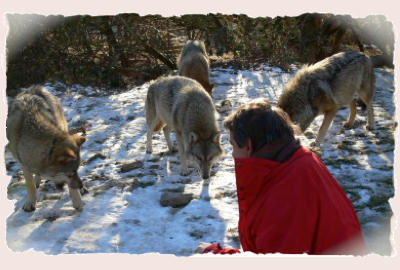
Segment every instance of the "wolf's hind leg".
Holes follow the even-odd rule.
[[[39,187],[41,182],[41,178],[40,174],[35,174],[34,181],[35,181],[35,185],[38,190]]]
[[[372,74],[369,79],[368,82],[361,86],[360,90],[358,92],[358,96],[365,105],[366,105],[368,114],[368,123],[366,127],[368,130],[372,130],[374,127],[374,112],[372,104],[373,99],[375,90],[375,81],[374,77],[372,72]]]
[[[167,144],[168,148],[171,153],[175,151],[177,150],[175,149],[174,148],[170,137],[171,129],[167,124],[163,129],[163,131]]]
[[[366,127],[368,130],[372,130],[374,127],[374,115],[372,103],[371,101],[367,106],[368,114],[368,123]]]
[[[349,105],[350,109],[349,116],[348,120],[345,122],[344,126],[347,128],[349,128],[353,126],[355,118],[356,112],[356,104],[353,98]]]
[[[158,131],[161,127],[164,124],[159,119],[155,118],[156,119],[146,119],[147,121],[147,133],[146,152],[148,153],[152,153],[152,136],[154,131]]]
[[[27,191],[27,198],[25,203],[23,207],[23,210],[29,212],[34,211],[36,208],[36,186],[33,178],[33,174],[28,170],[24,168],[22,168],[25,180],[25,183]]]
[[[147,135],[146,150],[147,153],[152,153],[152,137],[153,131],[149,126],[147,130]]]
[[[360,94],[360,99],[366,104],[368,115],[368,123],[366,127],[368,130],[372,130],[374,127],[374,112],[372,104],[372,97],[366,97]]]

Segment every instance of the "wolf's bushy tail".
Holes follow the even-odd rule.
[[[154,85],[151,85],[148,90],[148,91],[145,102],[145,108],[146,122],[148,126],[152,125],[151,122],[156,118],[156,114],[155,94],[155,90]],[[161,120],[153,129],[153,131],[159,131],[164,125],[164,124]]]
[[[390,56],[389,56],[385,54],[380,54],[382,55],[378,55],[372,56],[370,57],[373,67],[376,68],[386,66],[390,68],[394,68],[393,61]]]

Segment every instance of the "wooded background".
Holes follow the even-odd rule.
[[[218,14],[196,15],[186,15],[178,17],[163,17],[159,15],[143,16],[136,14],[121,14],[113,16],[92,16],[82,15],[66,17],[19,14],[7,14],[9,29],[6,44],[7,54],[7,95],[14,89],[47,82],[58,81],[68,84],[76,84],[125,89],[174,71],[177,67],[176,61],[182,47],[187,39],[200,39],[204,41],[210,57],[212,66],[232,66],[238,68],[250,68],[258,63],[265,62],[286,69],[293,63],[313,63],[342,50],[353,49],[363,51],[371,55],[380,55],[382,65],[393,67],[394,34],[392,24],[380,15],[357,19],[340,15],[308,13],[295,17],[265,17],[251,18],[245,15],[228,15]]]

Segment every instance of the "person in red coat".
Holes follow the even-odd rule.
[[[296,254],[306,253],[311,254],[337,254],[360,255],[368,253],[362,234],[359,221],[351,203],[337,182],[325,166],[315,154],[306,148],[301,146],[294,136],[297,127],[293,125],[286,113],[278,107],[274,107],[265,99],[258,99],[252,102],[241,106],[224,120],[224,126],[229,130],[231,143],[233,148],[232,155],[234,159],[239,210],[239,222],[238,227],[242,250],[260,254],[273,253]],[[218,244],[199,243],[197,250],[198,253],[232,254],[240,251],[232,248],[223,248]]]

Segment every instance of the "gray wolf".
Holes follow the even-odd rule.
[[[348,51],[335,54],[313,65],[304,67],[298,71],[294,78],[289,81],[278,101],[278,106],[286,112],[294,123],[299,125],[304,132],[318,114],[324,114],[324,118],[316,139],[314,144],[318,145],[323,140],[330,125],[335,115],[339,109],[345,106],[350,106],[350,111],[348,120],[344,124],[345,127],[352,127],[354,123],[356,111],[356,107],[354,96],[356,93],[358,97],[366,106],[368,111],[368,120],[367,129],[373,129],[374,125],[374,120],[372,102],[375,89],[375,79],[373,71],[373,64],[369,57],[361,53],[353,51]]]
[[[68,131],[68,126],[65,118],[63,109],[58,99],[53,95],[44,87],[35,85],[17,95],[10,105],[6,125],[6,135],[9,142],[8,148],[21,167],[24,175],[27,192],[27,198],[23,208],[26,211],[33,211],[36,207],[36,190],[39,186],[42,177],[52,180],[59,184],[67,182],[73,207],[79,210],[83,209],[83,204],[79,190],[83,186],[77,172],[80,162],[80,147],[85,141],[85,137],[77,135],[71,135]]]
[[[210,95],[212,94],[213,84],[210,84],[209,77],[209,59],[206,51],[205,46],[203,41],[195,40],[190,40],[186,42],[178,59],[178,67],[179,75],[187,77],[194,79],[199,82]]]
[[[212,165],[223,152],[220,143],[220,132],[216,118],[216,111],[211,98],[199,83],[192,79],[181,76],[161,77],[151,84],[148,90],[145,106],[147,129],[147,153],[152,153],[152,133],[162,128],[166,139],[169,150],[172,152],[173,148],[170,136],[171,129],[175,130],[181,164],[181,175],[189,175],[187,164],[188,159],[194,161],[198,166],[200,175],[204,180],[209,178]]]

